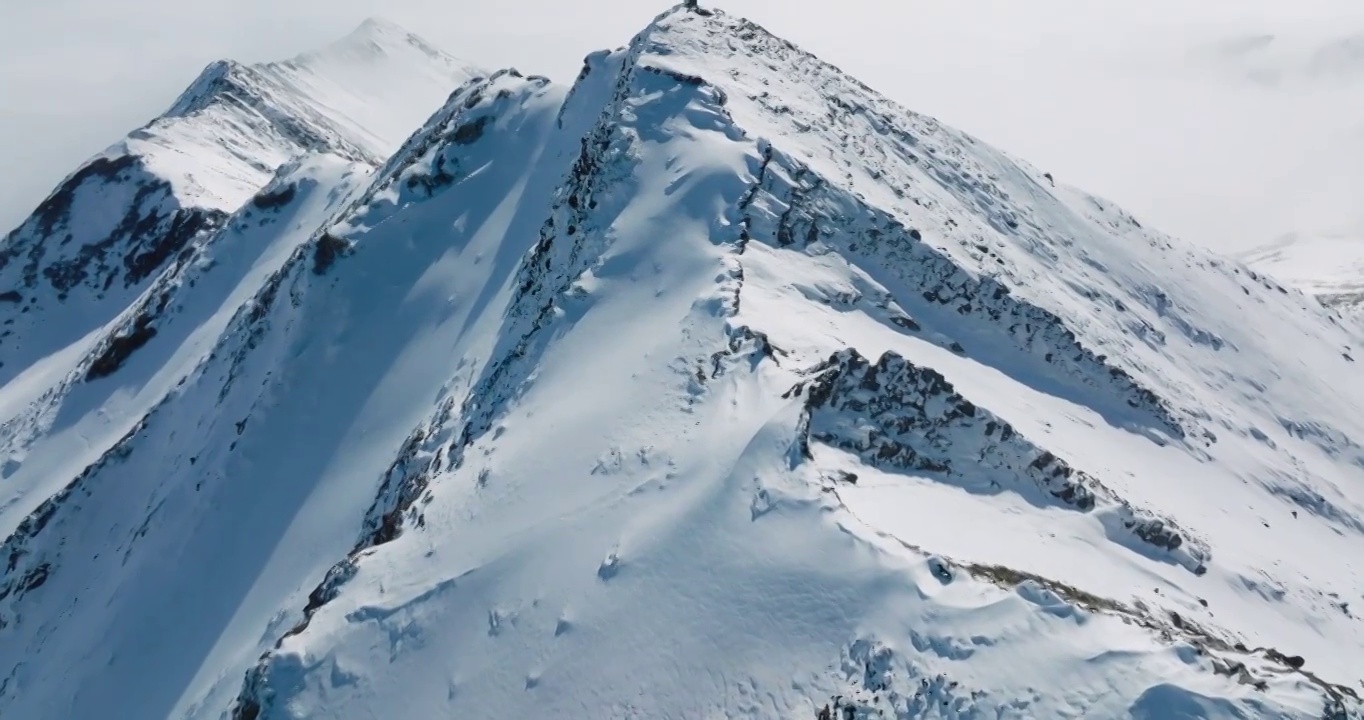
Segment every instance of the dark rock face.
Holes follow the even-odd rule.
[[[270,191],[264,191],[256,195],[252,200],[252,205],[256,208],[262,210],[274,210],[284,206],[291,202],[296,195],[297,189],[296,185],[291,184],[278,189]]]
[[[51,235],[59,223],[64,223],[69,217],[70,210],[74,203],[76,192],[89,182],[119,182],[125,179],[124,173],[136,167],[138,159],[130,155],[121,155],[112,158],[98,157],[76,172],[51,195],[43,201],[35,211],[33,217],[38,233],[44,235]]]
[[[0,251],[0,279],[13,286],[4,292],[7,297],[21,298],[20,290],[37,291],[45,285],[53,290],[61,301],[81,287],[97,295],[118,287],[125,290],[143,283],[161,269],[196,237],[220,227],[227,215],[219,210],[182,207],[167,182],[146,171],[136,155],[123,155],[111,158],[99,158],[84,166],[41,204],[28,221],[6,238]],[[110,224],[110,211],[116,219]]]
[[[837,353],[813,371],[814,379],[791,390],[787,396],[806,396],[805,437],[799,439],[806,456],[813,441],[853,453],[866,465],[896,472],[925,473],[983,494],[1012,489],[1037,504],[1058,502],[1077,511],[1090,512],[1103,506],[1106,529],[1128,545],[1202,575],[1210,555],[1202,544],[1188,541],[1185,533],[1171,521],[1134,507],[1098,481],[1022,436],[1012,425],[963,397],[938,371],[916,365],[893,353],[886,353],[875,364],[851,348]]]
[[[315,243],[313,258],[313,273],[320,276],[325,274],[340,256],[344,255],[350,246],[346,241],[329,233],[324,233]]]
[[[133,352],[147,344],[157,334],[157,330],[151,326],[149,317],[139,316],[128,334],[112,336],[106,344],[103,350],[94,360],[87,371],[86,377],[87,381],[103,378],[113,374],[119,369]]]
[[[450,135],[450,141],[457,145],[469,145],[478,140],[483,134],[486,127],[491,119],[490,116],[485,115],[477,118],[456,128]]]
[[[227,215],[221,212],[198,209],[179,210],[170,217],[170,221],[164,232],[149,234],[137,253],[126,255],[124,262],[126,270],[125,285],[138,285],[164,267],[175,256],[187,247],[194,238],[221,226]]]
[[[220,60],[210,64],[162,117],[187,117],[202,112],[215,105],[242,108],[261,121],[261,130],[273,133],[301,149],[326,149],[351,158],[373,161],[364,151],[327,126],[319,116],[299,117],[292,113],[279,110],[279,90],[273,90],[257,69],[232,61]]]
[[[970,475],[988,476],[994,482],[1025,478],[1050,495],[1080,510],[1091,510],[1095,503],[1091,479],[1019,435],[1011,425],[963,398],[943,376],[932,369],[919,367],[892,353],[885,354],[875,365],[854,350],[845,350],[830,358],[820,376],[807,390],[810,438],[857,454],[869,465],[903,471],[935,473],[951,477]]]
[[[4,281],[25,289],[34,288],[49,271],[43,267],[43,262],[49,250],[67,245],[72,239],[69,227],[79,194],[84,188],[96,190],[106,185],[127,182],[138,164],[137,159],[128,154],[111,158],[97,158],[83,167],[66,180],[62,185],[42,202],[26,222],[0,242],[0,275]],[[71,284],[63,279],[72,272],[59,266],[52,274],[56,276],[54,287],[69,289]],[[87,251],[93,255],[97,250]]]

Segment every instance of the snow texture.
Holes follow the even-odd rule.
[[[401,30],[376,22],[326,51],[270,66],[215,65],[146,131],[184,162],[178,175],[149,170],[162,156],[109,155],[63,185],[62,213],[39,212],[0,246],[0,277],[42,318],[5,355],[0,454],[0,715],[275,720],[308,717],[913,718],[1359,718],[1364,629],[1356,615],[1364,553],[1364,377],[1357,364],[1364,327],[1244,263],[1188,247],[970,137],[903,108],[758,26],[718,11],[675,7],[620,49],[590,54],[572,88],[510,70],[471,76],[407,139],[366,98],[385,91],[407,100],[462,71]],[[69,310],[48,271],[75,257],[84,316]],[[396,55],[423,59],[391,83],[378,68]],[[213,114],[253,119],[234,146]],[[19,283],[28,257],[39,257],[32,286]]]

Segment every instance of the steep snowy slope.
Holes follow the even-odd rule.
[[[602,74],[615,89],[529,259],[502,334],[509,346],[454,414],[444,407],[415,432],[385,481],[368,526],[377,528],[310,598],[306,623],[251,675],[238,714],[307,716],[342,707],[360,717],[395,707],[430,715],[451,707],[496,707],[504,714],[676,716],[785,714],[856,686],[909,714],[930,695],[953,712],[1159,716],[1190,707],[1252,715],[1316,715],[1326,702],[1350,701],[1362,645],[1347,599],[1357,587],[1359,449],[1333,422],[1352,431],[1359,384],[1327,389],[1310,369],[1346,370],[1349,337],[1308,301],[1248,277],[1237,265],[1177,248],[1094,199],[1057,189],[975,142],[900,111],[827,67],[742,22],[677,12],[616,55],[593,57],[574,97],[592,97]],[[860,555],[828,522],[883,550],[888,539],[953,554],[978,575],[1010,585],[1035,573],[1011,608],[1091,621],[1043,649],[1035,635],[967,631],[983,616],[963,612],[956,632],[937,606],[920,609],[906,597],[935,593],[958,573],[944,557]],[[987,606],[997,623],[1000,599],[965,575],[950,605]],[[1268,331],[1312,360],[1303,370],[1259,334]],[[852,679],[806,675],[843,657]],[[1267,520],[1291,523],[1290,501],[1304,510],[1294,533],[1274,533]],[[1331,682],[1291,671],[1298,663],[1302,651]],[[1151,631],[1146,645],[1116,630],[1127,621]],[[392,537],[404,522],[417,529],[372,553],[365,546]],[[1264,322],[1248,329],[1244,313],[1258,305]],[[872,668],[897,665],[898,683]],[[1040,676],[1017,669],[1029,657]]]
[[[48,360],[73,370],[29,383],[65,398],[56,423],[32,431],[51,454],[42,476],[61,482],[0,548],[0,714],[28,717],[170,717],[263,719],[317,717],[919,718],[923,717],[1358,718],[1364,632],[1354,614],[1361,591],[1364,384],[1355,363],[1364,334],[1312,300],[1234,262],[1194,251],[962,134],[899,108],[830,66],[737,17],[674,8],[619,51],[592,54],[571,90],[509,70],[469,81],[368,180],[343,153],[288,167],[209,244],[225,261],[194,266],[164,311],[150,289],[99,351]],[[128,423],[121,441],[87,461],[55,459],[104,414]],[[147,315],[160,331],[145,345],[116,347]]]
[[[0,243],[0,317],[0,381],[0,521],[5,533],[129,431],[200,358],[194,354],[175,355],[175,367],[157,367],[161,379],[131,392],[126,384],[106,383],[68,403],[68,395],[82,384],[109,375],[126,355],[148,343],[167,352],[193,333],[198,344],[215,342],[222,324],[326,217],[328,203],[335,204],[401,144],[409,127],[417,124],[474,70],[431,49],[419,39],[381,21],[369,21],[348,37],[327,48],[284,62],[252,66],[217,62],[166,113],[75,173],[27,222]],[[189,305],[195,307],[168,332],[167,319]],[[187,299],[186,292],[206,277],[213,279]],[[210,328],[199,325],[210,317],[220,318]],[[317,208],[299,202],[320,198]]]
[[[280,610],[302,606],[309,586],[353,545],[356,526],[375,493],[374,483],[449,377],[451,358],[485,341],[468,329],[470,311],[489,302],[522,253],[496,250],[503,224],[532,239],[536,212],[518,213],[514,194],[522,192],[542,206],[559,173],[529,175],[562,92],[529,99],[521,129],[467,161],[461,172],[477,174],[454,199],[469,233],[475,234],[465,257],[447,257],[449,216],[432,206],[434,229],[409,236],[410,213],[366,234],[383,254],[368,263],[360,256],[328,276],[346,232],[332,228],[299,239],[278,228],[317,228],[345,198],[346,178],[316,179],[343,167],[305,168],[278,184],[301,188],[270,213],[266,230],[246,210],[239,216],[242,236],[224,247],[259,246],[263,232],[286,257],[255,264],[239,287],[255,282],[256,297],[243,305],[235,290],[225,303],[205,303],[211,318],[182,313],[169,319],[170,327],[106,377],[85,384],[65,401],[107,412],[166,392],[160,383],[176,383],[169,396],[93,467],[22,524],[1,554],[13,560],[0,594],[14,598],[13,613],[0,611],[26,642],[5,643],[10,688],[0,696],[17,715],[90,718],[112,704],[127,708],[130,717],[182,716],[214,688],[227,695],[205,698],[224,708],[239,688],[242,671],[282,632]],[[386,205],[385,172],[364,202]],[[200,284],[187,292],[186,306],[212,291]],[[30,597],[71,598],[25,609]],[[185,619],[174,634],[163,633],[168,617]],[[69,664],[73,653],[100,659],[89,664]],[[235,276],[214,264],[210,277]],[[85,606],[105,606],[100,614],[82,614]],[[168,353],[177,372],[160,369]],[[366,221],[381,225],[378,209]]]
[[[380,164],[452,90],[477,71],[400,29],[379,21],[369,21],[348,37],[324,49],[286,61],[249,66],[225,60],[209,66],[165,114],[133,133],[67,178],[22,225],[0,241],[0,380],[8,382],[35,361],[86,337],[111,319],[110,309],[121,310],[172,260],[218,229],[228,215],[263,188],[281,164],[308,152],[331,152],[361,163]]]

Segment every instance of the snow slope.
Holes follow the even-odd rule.
[[[283,62],[248,67],[227,61],[211,65],[167,112],[76,172],[21,226],[0,242],[0,379],[6,382],[0,393],[0,522],[7,531],[126,434],[201,358],[229,318],[300,243],[310,238],[337,205],[405,140],[405,127],[418,123],[476,70],[437,51],[399,28],[374,19],[330,47]],[[148,343],[176,364],[148,369],[141,382],[157,370],[157,381],[141,387],[117,386],[83,396],[80,382],[104,377],[120,367],[122,357]],[[171,354],[174,344],[188,339],[200,350]]]
[[[24,408],[28,454],[4,482],[24,489],[7,505],[0,594],[0,713],[29,717],[272,718],[433,716],[681,718],[1063,717],[1358,718],[1364,631],[1354,613],[1361,587],[1364,380],[1354,368],[1364,330],[1236,261],[1192,249],[970,137],[898,107],[843,73],[740,18],[678,7],[660,16],[623,49],[590,55],[571,89],[509,70],[469,80],[374,173],[344,148],[287,167],[205,243],[205,261],[163,274],[99,344],[50,355],[0,392],[0,408]]]
[[[109,309],[123,309],[178,255],[201,242],[269,181],[282,164],[307,153],[326,152],[373,165],[382,163],[416,125],[477,70],[434,49],[407,32],[378,20],[367,22],[348,37],[324,49],[285,61],[249,66],[226,60],[211,64],[167,112],[113,146],[68,177],[21,226],[0,241],[0,381],[8,381],[36,360],[78,341],[111,320]]]

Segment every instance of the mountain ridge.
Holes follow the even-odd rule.
[[[468,81],[374,175],[339,157],[290,168],[228,222],[275,249],[247,274],[206,264],[166,302],[206,308],[167,316],[167,329],[64,402],[96,410],[90,389],[119,385],[160,400],[128,409],[129,432],[4,545],[10,566],[0,580],[0,649],[0,708],[76,717],[118,701],[143,716],[268,718],[480,710],[508,716],[733,717],[1055,717],[1359,717],[1350,673],[1364,649],[1346,598],[1360,532],[1358,427],[1347,412],[1362,388],[1340,377],[1354,333],[1309,299],[1140,227],[1130,216],[884,98],[746,20],[678,7],[661,15],[625,49],[591,54],[572,89],[508,70]],[[144,641],[158,617],[193,617],[187,641]],[[62,662],[80,653],[99,658],[98,667]]]
[[[230,61],[212,62],[168,111],[89,161],[62,182],[29,219],[0,241],[0,291],[10,302],[0,310],[17,309],[0,341],[0,380],[9,380],[32,361],[83,336],[108,320],[100,306],[124,307],[177,253],[188,252],[269,182],[281,165],[304,154],[323,151],[372,165],[381,164],[415,124],[460,83],[476,71],[389,26],[374,21],[329,48],[287,61],[248,66]],[[78,329],[48,339],[44,325]],[[57,296],[51,301],[39,297],[49,291]],[[68,305],[62,312],[47,306]],[[51,312],[59,316],[39,322]]]
[[[413,501],[420,497],[424,495],[421,493],[430,479],[423,473],[418,473],[421,478],[414,487],[416,491],[409,495]],[[329,582],[325,585],[319,587],[319,592],[322,595],[316,595],[313,597],[325,597],[333,595],[337,588],[336,582],[329,577]],[[581,207],[585,205],[592,205],[593,200],[584,198],[591,198],[591,194],[583,198],[571,199],[576,197],[576,195],[570,195],[568,200],[569,206],[577,207]],[[346,577],[352,577],[356,570],[354,566],[349,563],[344,563],[346,564],[338,567]],[[248,690],[247,698],[250,696],[251,691],[259,691],[259,685],[262,681],[263,675],[253,675],[251,682],[256,684],[256,690]],[[682,75],[677,78],[687,85],[694,85],[689,79],[688,75]],[[767,338],[761,337],[761,333],[752,336],[758,338],[758,344],[763,345],[767,342]],[[572,220],[569,220],[568,228],[570,233],[574,232],[574,228],[580,228],[580,225],[574,225]],[[421,513],[411,515],[411,518],[416,518],[417,525],[421,525]],[[1170,546],[1177,547],[1178,536],[1173,536],[1175,540],[1169,540]],[[558,266],[558,263],[546,263],[546,267]],[[316,611],[314,604],[310,603],[310,610]],[[538,264],[532,261],[536,259],[532,256],[531,261],[533,266]],[[1153,526],[1159,532],[1160,525],[1158,524]],[[413,440],[420,440],[420,436],[413,436]],[[772,349],[764,351],[771,356]],[[251,708],[252,705],[246,704],[247,708]],[[437,469],[441,465],[438,460]],[[440,457],[438,452],[435,457]],[[543,246],[544,240],[541,241]],[[325,592],[321,591],[325,588]],[[1338,689],[1332,691],[1339,691]],[[1230,646],[1229,644],[1224,646]]]

